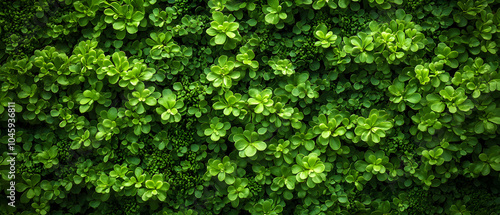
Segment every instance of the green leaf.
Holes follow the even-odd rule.
[[[94,201],[92,201],[88,204],[93,208],[97,208],[99,206],[101,202],[96,200]]]
[[[222,33],[218,33],[215,37],[215,43],[220,45],[225,43],[226,41],[226,34]]]
[[[306,150],[311,151],[313,150],[315,146],[315,142],[313,141],[305,141],[304,146],[306,149]]]
[[[269,6],[273,8],[277,8],[279,5],[279,0],[269,0],[267,1]]]
[[[213,104],[213,108],[216,110],[220,110],[225,108],[227,107],[226,104],[225,104],[222,102],[217,102]]]
[[[126,25],[124,21],[121,20],[113,23],[113,28],[116,30],[120,30],[118,31],[124,30]]]
[[[487,119],[489,120],[487,121],[489,121],[496,124],[500,125],[500,117],[491,117]]]
[[[348,201],[348,200],[347,196],[339,196],[338,199],[339,202],[342,203],[347,203]]]
[[[341,147],[340,139],[337,137],[333,137],[335,138],[331,138],[330,141],[330,147],[334,150],[339,150]]]
[[[145,183],[146,187],[150,189],[155,189],[155,182],[152,180],[147,180]]]
[[[347,8],[351,1],[352,0],[339,0],[339,7],[344,8],[344,9]]]
[[[115,13],[112,9],[108,8],[104,10],[104,14],[108,16],[113,16]],[[77,4],[75,2],[75,8]],[[82,3],[80,2],[79,2],[80,4]]]
[[[138,29],[137,27],[133,26],[126,26],[126,29],[129,34],[133,34],[137,33]]]
[[[262,104],[258,104],[255,108],[255,113],[262,113],[264,109],[264,105]]]
[[[215,36],[218,32],[217,30],[213,28],[208,28],[210,29],[207,29],[206,33],[211,36]]]
[[[411,103],[415,104],[419,103],[421,99],[421,95],[417,93],[413,93],[415,94],[412,94],[406,97],[406,100]]]
[[[253,144],[257,150],[262,151],[266,149],[267,145],[264,141],[256,141],[258,142],[254,142]]]
[[[443,112],[445,108],[446,107],[444,103],[440,102],[439,102],[432,104],[431,107],[432,110],[439,113]]]
[[[351,44],[356,45],[354,46],[362,47],[362,43],[360,39],[357,37],[352,37],[350,40]]]
[[[257,151],[255,147],[251,146],[247,146],[249,147],[246,147],[244,151],[246,156],[249,157],[251,157],[255,155]]]
[[[226,176],[225,172],[220,172],[218,175],[218,180],[220,181],[224,181],[226,177]]]
[[[113,108],[110,108],[107,114],[108,118],[112,120],[116,119],[118,115],[118,112],[116,108],[115,107],[111,107]]]
[[[279,20],[279,15],[275,13],[269,13],[271,14],[267,14],[265,17],[266,22],[270,23],[271,24],[278,24]]]
[[[496,171],[500,171],[500,163],[490,163],[491,168]]]
[[[355,164],[354,165],[356,170],[360,172],[365,172],[366,170],[366,168],[368,164],[364,161],[358,160],[360,161],[355,162]]]
[[[144,17],[144,13],[140,12],[141,11],[137,11],[133,14],[132,19],[132,21],[136,22],[140,22]]]
[[[213,19],[218,23],[221,24],[224,22],[224,16],[221,12],[217,11],[214,11],[212,14]]]
[[[245,149],[248,145],[248,144],[249,143],[244,140],[240,140],[235,142],[235,147],[236,149],[241,151],[241,150]]]
[[[229,31],[234,31],[238,30],[239,26],[239,24],[235,22],[232,22],[231,24],[230,22],[226,30]]]
[[[148,97],[147,99],[146,97],[145,103],[150,106],[155,106],[157,104],[157,100],[156,99],[152,97]]]
[[[372,139],[371,140],[375,143],[379,143],[380,141],[381,140],[379,135],[375,134],[371,134]]]
[[[238,198],[238,194],[234,193],[230,193],[228,194],[228,198],[230,201],[234,201]]]

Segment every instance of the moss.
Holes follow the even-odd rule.
[[[263,190],[263,185],[259,183],[254,180],[254,177],[249,177],[247,178],[249,183],[248,182],[247,188],[249,189],[251,196],[249,200],[250,201],[258,202],[261,198],[262,199],[264,193],[262,192]]]
[[[17,159],[21,161],[17,167],[16,165],[17,170],[15,171],[22,173],[26,172],[30,175],[36,174],[40,174],[44,171],[43,164],[41,163],[33,163],[32,161],[33,159],[36,155],[36,153],[30,152],[25,152],[23,153],[18,155]]]
[[[408,209],[406,211],[410,214],[429,214],[430,210],[433,206],[431,200],[430,202],[430,198],[432,194],[428,191],[427,191],[422,188],[418,187],[414,187],[408,191],[409,205]],[[435,189],[430,189],[433,190]]]
[[[414,12],[420,9],[421,11],[422,9],[422,8],[432,2],[431,0],[407,0],[409,1],[404,1],[403,6],[405,10],[406,11],[410,12]]]
[[[56,0],[46,0],[40,1],[31,0],[11,1],[0,1],[0,25],[4,27],[0,32],[1,42],[6,45],[5,52],[6,55],[2,58],[0,53],[0,63],[7,59],[14,59],[28,57],[32,55],[36,49],[40,49],[44,46],[53,43],[52,39],[47,37],[47,31],[51,31],[50,26],[64,21],[61,19],[75,9],[70,5],[61,4]],[[64,40],[64,37],[61,37],[56,40]],[[40,18],[37,14],[42,15]],[[75,32],[76,28],[72,31]]]
[[[461,200],[466,204],[467,210],[471,212],[471,214],[489,214],[500,211],[500,191],[498,188],[500,184],[497,179],[491,176],[482,178],[474,179],[469,179],[461,177],[458,178],[453,181],[455,186],[455,195],[456,199]]]
[[[127,215],[131,215],[140,214],[141,205],[138,202],[135,196],[131,197],[124,197],[118,202],[120,202],[122,207],[120,208],[123,212],[123,214]]]
[[[61,164],[68,162],[73,156],[73,154],[71,148],[71,144],[70,140],[66,139],[62,140],[60,140],[57,142],[58,154],[58,159]]]

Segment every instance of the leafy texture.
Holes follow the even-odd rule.
[[[426,0],[271,0],[245,1],[221,0],[192,1],[183,0],[20,0],[0,2],[0,148],[0,187],[7,190],[0,206],[1,214],[149,214],[154,215],[243,214],[497,214],[500,210],[500,146],[500,80],[498,50],[500,42],[500,2],[493,0],[430,1]],[[15,193],[15,208],[9,205],[11,193]]]

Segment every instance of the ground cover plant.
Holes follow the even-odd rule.
[[[15,207],[10,206],[8,198],[1,197],[0,214],[346,214],[498,214],[500,210],[500,75],[498,51],[500,40],[500,0],[431,1],[427,0],[252,0],[22,0],[0,2],[0,113],[1,125],[0,188],[7,197],[12,180],[16,189]],[[11,158],[15,151],[15,179],[10,178]],[[15,114],[15,132],[8,126]]]

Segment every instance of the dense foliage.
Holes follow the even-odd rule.
[[[5,197],[1,197],[0,214],[406,214],[497,214],[500,210],[500,77],[498,50],[500,41],[500,0],[431,1],[427,0],[194,0],[22,0],[0,2],[0,94],[2,191],[8,196],[10,157],[7,153],[8,102],[16,102],[16,207],[9,207]]]

